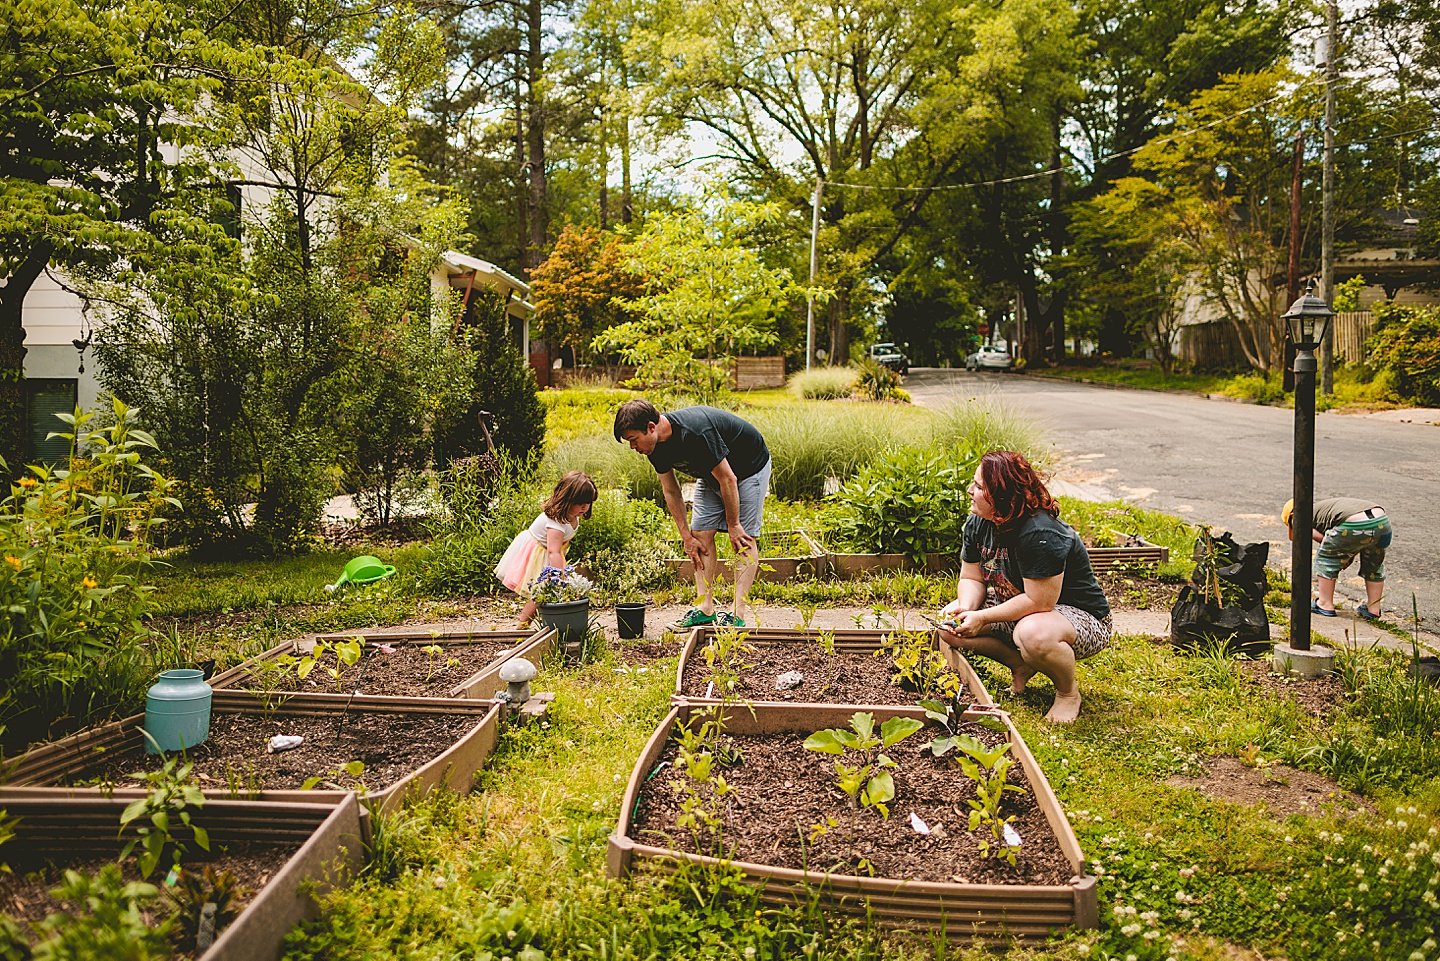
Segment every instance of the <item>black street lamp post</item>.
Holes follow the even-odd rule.
[[[1289,647],[1297,651],[1309,651],[1311,647],[1311,600],[1310,585],[1312,569],[1313,487],[1315,452],[1315,403],[1317,360],[1314,351],[1323,340],[1333,312],[1321,298],[1314,296],[1312,283],[1283,316],[1287,323],[1289,336],[1296,350],[1293,370],[1295,375],[1294,414],[1293,509],[1290,528],[1292,532],[1292,594]]]

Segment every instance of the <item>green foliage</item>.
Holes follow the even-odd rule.
[[[960,678],[950,670],[930,631],[909,631],[897,630],[883,637],[874,656],[891,658],[892,668],[891,682],[923,697],[953,697],[959,692]]]
[[[809,736],[803,744],[806,749],[847,758],[853,751],[858,763],[849,766],[841,761],[835,762],[837,785],[851,800],[851,804],[876,809],[888,820],[889,811],[887,803],[895,797],[894,781],[890,771],[897,764],[881,752],[922,729],[925,723],[912,718],[894,717],[882,723],[878,738],[874,732],[874,715],[859,711],[852,717],[850,729],[824,729]]]
[[[477,472],[450,475],[452,486],[447,498],[454,506],[441,516],[432,519],[432,541],[417,577],[422,592],[449,597],[457,593],[492,594],[500,587],[493,571],[516,534],[534,521],[545,496],[531,475],[532,464],[501,457],[498,475],[483,475]]]
[[[697,851],[724,858],[723,831],[724,813],[728,798],[735,793],[718,768],[739,763],[741,756],[724,735],[723,716],[716,712],[696,726],[676,721],[677,743],[676,767],[685,773],[684,791],[676,826],[690,833]]]
[[[883,452],[923,435],[922,424],[912,411],[895,405],[823,405],[809,404],[762,408],[746,414],[765,438],[772,457],[771,491],[783,500],[818,500],[824,495],[826,478],[834,477],[843,483]]]
[[[726,628],[715,630],[701,652],[718,696],[723,699],[733,698],[739,688],[742,674],[754,666],[744,660],[747,656],[755,653],[755,649],[747,643],[749,633]]]
[[[133,709],[150,680],[151,659],[165,652],[141,647],[152,634],[144,624],[150,588],[142,579],[151,562],[151,541],[161,514],[176,507],[171,482],[141,460],[143,450],[156,448],[153,437],[135,427],[136,412],[116,400],[111,427],[91,430],[89,414],[60,415],[75,454],[67,468],[36,467],[12,486],[0,507],[0,599],[8,613],[0,630],[0,729],[6,729],[5,745],[22,745],[64,717],[96,722]]]
[[[175,886],[165,890],[165,896],[174,912],[170,919],[172,936],[178,949],[185,951],[196,951],[204,908],[208,904],[214,904],[212,933],[222,932],[240,913],[240,901],[249,893],[239,886],[232,873],[207,864],[199,870],[181,870]]]
[[[526,356],[519,350],[504,299],[489,290],[472,290],[470,304],[460,334],[474,361],[468,376],[468,403],[452,427],[440,433],[436,445],[443,461],[484,453],[488,450],[481,424],[482,411],[488,413],[494,445],[521,461],[542,449],[545,437],[545,409],[538,399],[538,388]]]
[[[977,798],[965,800],[970,809],[969,829],[972,833],[982,826],[989,832],[979,840],[981,858],[990,857],[993,845],[994,856],[1015,866],[1017,855],[1023,847],[1023,840],[1011,825],[1015,816],[1001,818],[1000,809],[1005,791],[1025,793],[1021,787],[1007,783],[1007,775],[1014,762],[1007,754],[1013,745],[1006,739],[996,748],[990,748],[972,734],[956,731],[957,718],[954,705],[934,700],[921,702],[929,718],[945,724],[948,734],[934,739],[921,748],[930,750],[933,756],[942,757],[957,751],[955,758],[962,771],[974,784]]]
[[[608,421],[602,434],[578,437],[558,443],[547,453],[544,463],[546,472],[561,476],[571,470],[584,469],[601,488],[619,488],[635,501],[643,500],[658,504],[663,503],[663,494],[658,476],[649,461],[625,445],[614,441]],[[613,422],[613,411],[609,420]]]
[[[1045,432],[1036,421],[1000,395],[969,398],[942,406],[935,410],[932,422],[932,442],[943,448],[974,451],[981,455],[998,450],[1021,452],[1038,470],[1044,471],[1053,461],[1052,445]]]
[[[767,266],[757,249],[780,218],[778,207],[731,200],[721,195],[712,204],[652,217],[628,249],[633,269],[646,278],[644,295],[619,300],[632,319],[597,334],[593,346],[599,352],[618,352],[625,361],[637,365],[636,381],[643,384],[670,384],[712,406],[726,390],[731,360],[740,353],[775,343],[774,318],[794,292],[788,271]]]
[[[1360,295],[1369,284],[1362,275],[1356,275],[1335,285],[1333,308],[1336,313],[1347,312],[1352,312],[1360,310]]]
[[[311,648],[299,657],[289,654],[283,655],[275,661],[282,666],[293,670],[297,679],[304,681],[317,665],[322,665],[335,684],[338,693],[344,693],[343,677],[347,669],[359,663],[364,653],[364,642],[363,637],[356,636],[334,641],[317,639]],[[327,661],[333,654],[333,664]]]
[[[950,450],[903,448],[881,454],[874,462],[860,469],[832,498],[836,506],[836,536],[841,545],[866,553],[903,553],[916,562],[923,562],[928,551],[956,553],[968,507],[967,487],[979,462],[979,454],[963,447]]]
[[[869,358],[864,358],[856,366],[854,389],[856,396],[874,401],[897,399],[901,379],[898,373]]]
[[[622,490],[604,490],[592,506],[591,515],[582,521],[569,548],[569,557],[573,562],[585,564],[599,589],[624,597],[635,596],[648,589],[670,583],[673,575],[665,560],[671,555],[667,545],[672,528],[669,517],[651,500],[631,500]]]
[[[806,400],[830,400],[848,398],[855,388],[857,373],[852,367],[821,366],[794,374],[790,377],[788,387],[798,398]]]
[[[204,794],[192,778],[193,764],[173,755],[166,758],[158,771],[129,775],[148,787],[147,795],[128,804],[120,817],[121,834],[136,821],[148,820],[149,824],[139,824],[134,829],[136,836],[127,841],[120,855],[122,863],[139,845],[143,850],[136,861],[142,877],[148,880],[168,849],[174,866],[178,869],[186,849],[185,840],[176,834],[182,827],[189,830],[195,844],[206,851],[210,850],[208,831],[191,821],[191,811],[201,809],[205,803]]]
[[[153,926],[147,923],[144,909],[158,899],[158,891],[153,885],[142,882],[125,882],[117,864],[106,864],[93,878],[71,870],[65,871],[63,883],[51,893],[55,899],[74,906],[74,910],[50,915],[35,927],[41,940],[33,949],[33,961],[150,961],[171,957],[169,938],[171,922],[167,919]]]
[[[1387,304],[1376,309],[1376,330],[1367,343],[1369,363],[1391,374],[1396,392],[1404,399],[1426,406],[1440,406],[1440,310]]]

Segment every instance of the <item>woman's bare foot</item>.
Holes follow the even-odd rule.
[[[1012,670],[1012,683],[1010,688],[1010,692],[1016,694],[1024,693],[1029,680],[1034,676],[1036,670],[1026,667],[1014,667]]]
[[[1045,719],[1051,723],[1062,724],[1073,723],[1078,717],[1082,702],[1081,694],[1077,691],[1070,695],[1057,695],[1053,705]]]

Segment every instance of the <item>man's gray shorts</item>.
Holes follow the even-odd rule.
[[[690,525],[691,531],[723,531],[728,529],[724,505],[718,483],[711,474],[698,479],[694,497]],[[739,508],[739,521],[745,532],[753,537],[758,537],[762,527],[764,501],[767,494],[772,464],[769,460],[758,473],[738,482]]]

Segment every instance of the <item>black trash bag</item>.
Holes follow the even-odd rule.
[[[1265,570],[1269,547],[1268,542],[1237,544],[1228,531],[1215,538],[1204,532],[1197,540],[1194,555],[1196,566],[1192,574],[1192,585],[1184,587],[1171,612],[1171,643],[1177,648],[1188,649],[1208,643],[1223,643],[1228,649],[1258,656],[1269,652],[1270,631],[1263,601],[1268,588]]]
[[[1171,644],[1179,650],[1203,648],[1216,643],[1224,644],[1227,649],[1257,656],[1268,654],[1270,650],[1270,628],[1263,601],[1251,607],[1225,606],[1207,600],[1196,588],[1187,585],[1183,588],[1171,612]]]
[[[1213,585],[1206,589],[1212,561],[1215,575],[1220,580],[1244,593],[1243,607],[1247,609],[1263,603],[1268,587],[1265,569],[1270,546],[1268,542],[1237,544],[1228,530],[1215,538],[1203,532],[1197,540],[1192,557],[1196,564],[1190,579],[1199,592],[1216,599]],[[1228,604],[1235,603],[1234,592],[1222,587],[1220,596]]]

